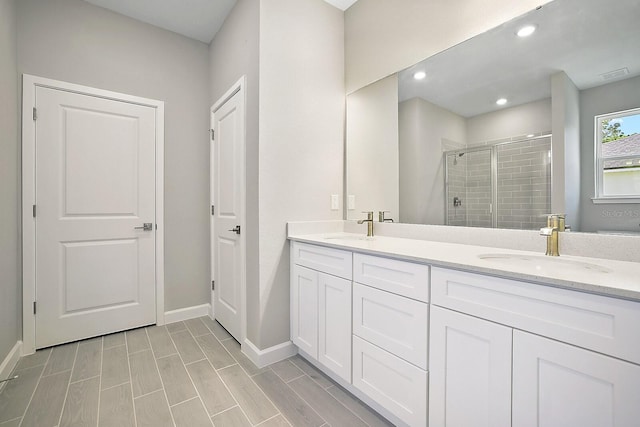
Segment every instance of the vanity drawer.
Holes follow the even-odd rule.
[[[411,426],[427,426],[427,372],[355,336],[353,336],[353,385],[386,409]]]
[[[431,275],[432,293],[432,303],[437,305],[483,318],[613,356],[636,363],[640,363],[640,341],[637,330],[640,323],[640,303],[520,281],[506,279],[485,275],[432,267]]]
[[[429,302],[429,266],[425,265],[385,258],[354,253],[353,262],[353,281],[374,287],[379,289],[425,302]]]
[[[427,370],[428,314],[428,304],[355,283],[353,287],[353,333],[419,367]]]
[[[293,263],[350,280],[352,279],[352,252],[320,246],[306,244],[298,242],[292,242],[291,248],[292,252],[291,256]]]

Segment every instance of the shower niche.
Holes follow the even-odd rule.
[[[517,229],[537,229],[546,225],[546,215],[551,211],[551,136],[547,134],[529,137],[514,137],[508,141],[490,142],[444,153],[444,168],[446,208],[445,217],[447,225]]]

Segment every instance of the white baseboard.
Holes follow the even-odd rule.
[[[242,352],[258,367],[261,368],[266,366],[288,358],[297,354],[297,347],[290,341],[273,346],[263,350],[258,349],[252,342],[246,339],[241,347]]]
[[[164,312],[164,318],[165,324],[167,324],[190,319],[205,316],[210,316],[211,306],[209,303],[190,307]]]
[[[23,342],[18,340],[14,346],[5,358],[0,365],[0,379],[4,379],[8,378],[17,364],[19,360],[22,355],[22,348]],[[5,383],[0,384],[0,390],[2,387]]]

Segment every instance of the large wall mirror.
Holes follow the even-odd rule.
[[[549,212],[567,212],[574,230],[614,230],[616,226],[605,222],[606,215],[590,214],[594,189],[594,116],[640,107],[640,33],[638,0],[555,0],[544,6],[348,95],[345,190],[347,219],[361,219],[364,211],[388,211],[386,217],[404,223],[531,229],[543,227]],[[631,218],[620,227],[640,231],[633,213],[640,217],[637,204],[627,203],[613,210],[627,213]],[[640,161],[640,142],[638,138],[637,156]]]

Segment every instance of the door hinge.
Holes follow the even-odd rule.
[[[215,213],[215,209],[214,205],[211,205],[211,215],[214,215]]]
[[[210,129],[211,140],[213,141],[214,140],[214,136],[215,134],[214,129]]]
[[[37,108],[35,107],[33,107],[33,120],[36,121],[37,119]]]
[[[33,305],[33,314],[35,315],[37,310],[36,309],[36,303],[34,300]]]
[[[36,216],[36,205],[33,205],[32,208],[32,214],[35,219]]]
[[[212,290],[215,290],[215,282],[216,281],[212,280]]]

